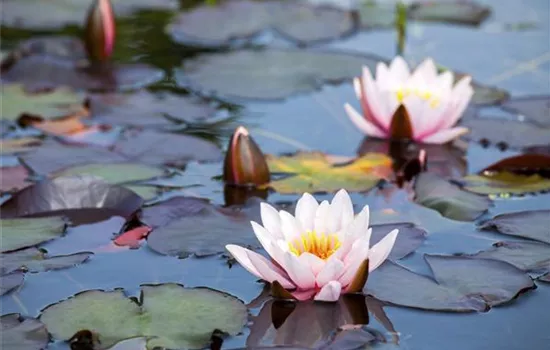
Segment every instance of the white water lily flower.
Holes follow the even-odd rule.
[[[306,193],[298,200],[294,216],[284,210],[278,211],[267,203],[261,203],[261,217],[263,226],[251,221],[256,236],[273,261],[267,259],[261,255],[237,245],[227,245],[226,248],[243,267],[259,278],[271,283],[276,281],[294,297],[299,300],[307,300],[312,298],[323,301],[337,301],[341,293],[355,293],[358,286],[352,283],[368,259],[368,272],[372,271],[386,260],[395,242],[398,230],[392,231],[371,248],[370,243],[371,231],[368,227],[369,223],[369,207],[365,206],[358,215],[354,216],[353,205],[347,192],[342,189],[334,197],[331,203],[325,201],[318,203],[312,195]]]
[[[356,127],[369,136],[380,138],[392,138],[392,122],[396,113],[402,104],[405,108],[411,130],[410,138],[417,142],[425,143],[440,144],[448,142],[469,131],[466,127],[453,127],[462,116],[474,93],[469,76],[464,77],[453,86],[454,78],[453,74],[448,71],[439,74],[432,59],[427,59],[423,62],[411,73],[407,64],[403,58],[396,56],[389,66],[381,62],[376,66],[376,79],[374,79],[369,69],[364,66],[362,78],[354,78],[355,91],[363,112],[362,115],[347,103],[344,107],[349,117]]]

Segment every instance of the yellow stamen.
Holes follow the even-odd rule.
[[[421,90],[417,88],[400,87],[395,90],[396,97],[399,103],[402,103],[405,98],[412,94],[426,101],[428,101],[431,108],[437,108],[440,103],[439,97],[431,91]]]
[[[318,234],[314,231],[309,231],[304,233],[289,243],[289,251],[298,256],[304,253],[310,253],[322,259],[326,259],[332,255],[341,245],[341,242],[336,234]]]

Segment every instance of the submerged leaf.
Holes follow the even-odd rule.
[[[508,172],[498,172],[485,175],[469,175],[461,179],[465,189],[471,192],[482,194],[507,196],[511,194],[515,195],[519,195],[527,193],[533,193],[550,190],[550,179],[544,178],[536,174],[530,176],[515,174]]]
[[[247,322],[247,309],[239,299],[224,293],[205,288],[188,288],[175,284],[162,284],[158,285],[145,285],[141,287],[140,305],[128,298],[120,289],[110,292],[95,290],[79,293],[71,298],[50,306],[42,311],[40,318],[54,338],[68,341],[78,330],[91,329],[98,335],[102,346],[108,347],[122,340],[138,336],[153,337],[147,341],[147,348],[163,347],[172,349],[181,348],[201,348],[207,345],[214,330],[219,330],[235,336]]]
[[[461,312],[486,311],[491,307],[509,302],[524,291],[535,288],[534,284],[530,277],[514,266],[502,261],[452,256],[425,255],[425,259],[433,273],[434,279],[413,272],[390,261],[386,262],[372,273],[367,284],[367,293],[383,301],[397,305],[428,310]]]
[[[45,349],[50,341],[48,333],[44,324],[38,320],[33,318],[24,318],[19,314],[9,314],[1,316],[0,321],[2,336],[1,344],[4,349],[17,350],[38,350]]]
[[[24,273],[18,272],[10,274],[0,276],[0,296],[5,294],[20,286],[24,281]]]
[[[464,221],[471,221],[476,219],[488,210],[492,202],[487,198],[461,190],[458,186],[454,185],[435,174],[431,173],[422,173],[417,176],[414,187],[415,193],[415,201],[419,204],[437,211],[442,215],[453,220]]]
[[[0,241],[1,253],[37,245],[62,236],[65,231],[66,223],[62,216],[52,216],[54,217],[42,218],[6,219],[0,220],[0,224],[2,228],[2,236]],[[3,208],[2,215],[5,215]]]
[[[495,230],[500,233],[508,235],[531,239],[550,244],[550,210],[534,210],[532,211],[525,211],[515,212],[497,215],[492,219],[485,222],[478,227],[483,230]]]
[[[92,253],[86,252],[78,253],[69,255],[55,256],[48,257],[44,252],[36,248],[29,248],[9,253],[4,253],[0,254],[0,274],[4,275],[15,271],[32,272],[41,272],[62,269],[74,266],[82,263],[89,259]]]
[[[388,178],[391,171],[392,159],[383,154],[369,153],[344,164],[320,152],[300,152],[290,156],[268,156],[268,163],[271,173],[283,173],[289,176],[282,179],[272,181],[269,186],[282,193],[322,192],[320,191],[333,192],[343,188],[349,191],[366,191],[377,185],[383,179]]]

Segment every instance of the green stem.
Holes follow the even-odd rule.
[[[397,55],[403,55],[405,47],[406,38],[407,16],[408,6],[400,0],[396,5],[396,15],[395,26],[397,33]]]

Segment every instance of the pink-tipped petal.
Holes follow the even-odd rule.
[[[275,261],[280,265],[284,263],[283,258],[283,253],[277,244],[274,243],[275,238],[262,226],[253,221],[251,221],[252,228],[258,240],[264,249],[269,255]]]
[[[429,83],[436,79],[438,73],[437,68],[432,58],[427,58],[416,67],[412,75],[411,80],[416,82],[421,81],[426,82],[424,83]]]
[[[385,115],[381,105],[381,92],[374,79],[368,67],[363,67],[362,81],[361,85],[362,89],[362,97],[361,102],[363,110],[364,110],[365,118],[370,122],[386,133],[389,127],[391,120],[391,116]]]
[[[445,89],[446,90],[451,91],[453,86],[454,80],[454,76],[452,72],[450,71],[446,71],[442,73],[435,79],[435,85],[432,87],[437,90]]]
[[[278,281],[284,289],[288,289],[288,288],[292,289],[296,287],[288,278],[284,272],[264,257],[263,256],[249,250],[246,250],[246,253],[249,259],[265,281],[269,282]]]
[[[279,211],[279,215],[281,219],[281,229],[283,233],[284,239],[287,241],[291,241],[300,236],[303,232],[301,225],[294,216],[287,212],[283,210]]]
[[[453,103],[451,104],[450,109],[442,123],[440,128],[445,129],[449,128],[453,126],[459,121],[469,104],[474,93],[474,89],[470,86],[471,78],[468,76],[463,78],[457,83],[452,92]]]
[[[387,66],[384,62],[378,62],[376,68],[376,77],[375,79],[376,83],[380,90],[389,90],[393,87],[393,83],[391,80],[390,76],[390,72]]]
[[[329,283],[324,286],[314,298],[314,299],[318,301],[333,302],[337,301],[339,299],[342,289],[342,285],[337,281],[330,281]]]
[[[100,10],[103,18],[104,31],[105,35],[105,44],[104,51],[106,57],[111,57],[114,48],[115,34],[115,22],[113,10],[111,4],[109,0],[101,0],[100,6]]]
[[[308,265],[302,264],[294,254],[290,253],[285,253],[285,264],[284,268],[294,284],[300,289],[304,290],[311,289],[315,287],[315,276]]]
[[[369,241],[365,239],[359,239],[353,244],[349,254],[345,257],[344,262],[345,266],[342,275],[339,279],[344,287],[348,285],[352,281],[355,276],[358,269],[365,259],[366,260],[369,256]]]
[[[394,229],[389,233],[370,249],[369,254],[369,273],[378,267],[386,260],[390,253],[395,243],[396,237],[397,239],[398,229]]]
[[[331,202],[330,207],[327,219],[327,233],[333,233],[338,232],[345,227],[352,221],[354,216],[352,202],[346,190],[342,189],[336,193]]]
[[[243,267],[252,274],[259,278],[263,278],[263,277],[252,263],[249,258],[246,252],[246,249],[237,245],[228,244],[230,245],[226,245],[226,248],[230,253],[237,261]]]
[[[410,75],[410,71],[408,65],[404,59],[400,56],[396,56],[392,61],[389,68],[390,77],[391,81],[395,84],[403,84],[409,79]]]
[[[439,144],[443,144],[448,142],[464,134],[468,133],[469,129],[464,127],[454,127],[456,128],[447,129],[440,131],[426,137],[421,140],[424,143]]]
[[[317,256],[307,252],[305,252],[298,256],[298,260],[303,264],[309,266],[314,275],[316,275],[323,269],[326,264],[325,260],[322,259]]]
[[[279,239],[283,239],[284,237],[282,233],[281,226],[281,222],[279,214],[277,210],[270,205],[264,202],[260,203],[262,224],[270,234],[272,234],[275,238]]]
[[[295,298],[300,301],[310,300],[314,295],[315,294],[315,290],[313,289],[309,289],[311,290],[300,290],[291,292],[291,295]]]
[[[325,201],[322,201],[317,209],[314,221],[314,227],[317,234],[321,234],[326,232],[327,231],[326,220],[328,213],[330,209],[330,205],[328,201],[324,200]]]
[[[301,225],[303,230],[308,231],[312,231],[314,228],[314,221],[316,212],[319,205],[315,198],[309,193],[305,193],[297,202],[295,212],[295,216],[299,221]]]
[[[344,106],[345,110],[353,124],[361,131],[365,134],[369,136],[380,138],[384,138],[386,137],[385,133],[374,124],[369,122],[362,116],[350,105],[346,103]]]
[[[344,263],[338,259],[334,258],[333,259],[329,259],[321,271],[317,274],[316,279],[317,286],[321,287],[334,280],[338,280],[342,273],[344,268]]]

